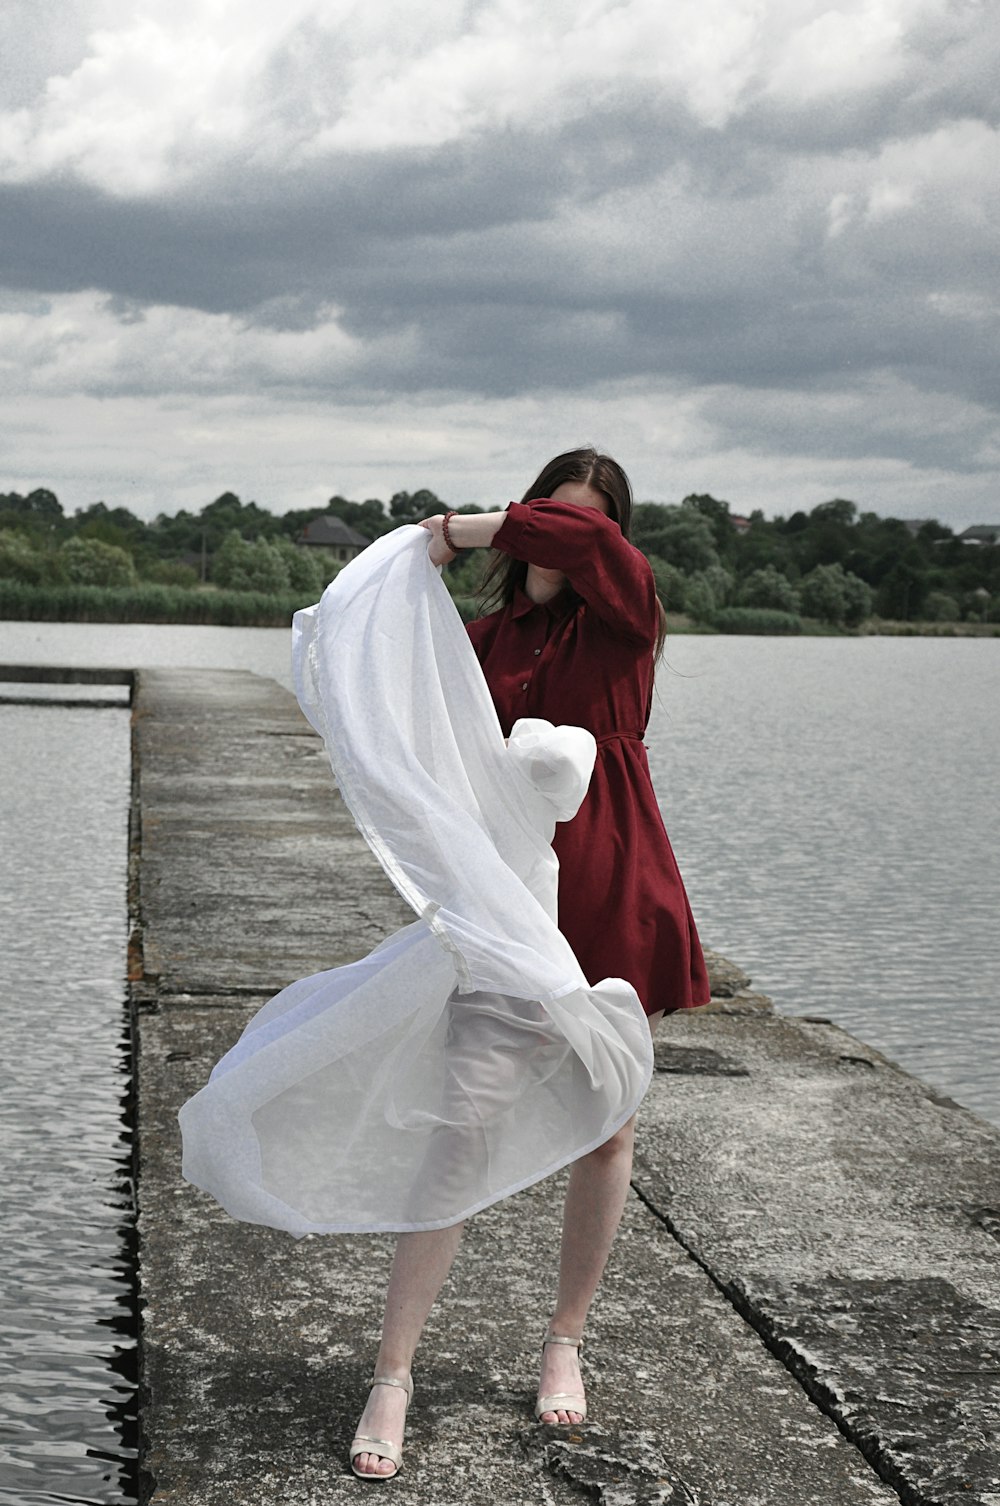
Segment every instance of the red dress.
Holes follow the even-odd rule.
[[[616,524],[597,509],[546,499],[510,505],[493,545],[518,560],[564,573],[571,584],[546,604],[536,605],[522,591],[504,608],[469,625],[468,631],[490,689],[505,736],[519,717],[534,716],[590,729],[597,741],[597,761],[587,796],[573,821],[558,824],[553,845],[560,861],[559,924],[591,985],[607,977],[623,977],[634,986],[647,1014],[699,1006],[709,1001],[710,989],[697,930],[653,790],[643,739],[651,707],[657,617],[652,572],[644,555],[625,540]]]

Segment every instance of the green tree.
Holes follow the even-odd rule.
[[[26,496],[13,492],[0,495],[0,529],[12,529],[42,544],[60,540],[70,534],[70,525],[55,494],[46,488],[39,488]]]
[[[416,523],[425,517],[446,512],[451,509],[431,491],[424,488],[414,493],[402,491],[396,493],[390,498],[389,509],[393,527],[406,523]]]
[[[961,601],[964,620],[985,622],[992,619],[991,614],[991,599],[987,590],[981,586],[974,590],[966,592]]]
[[[794,558],[804,575],[820,564],[830,564],[845,560],[855,544],[853,530],[858,507],[853,502],[838,498],[819,505],[811,510],[806,527],[793,536]]]
[[[710,582],[705,572],[699,572],[687,578],[685,585],[685,611],[697,622],[710,622],[719,604],[716,599]]]
[[[274,513],[260,507],[253,501],[243,504],[236,494],[226,492],[204,507],[200,516],[201,531],[206,535],[208,551],[213,552],[220,545],[228,533],[235,529],[244,539],[253,540],[271,537],[279,532],[278,520]]]
[[[159,514],[148,529],[147,540],[157,555],[162,558],[174,558],[183,553],[200,554],[203,546],[203,532],[200,520],[195,514],[185,509],[180,509],[175,515]],[[205,549],[207,553],[207,538],[204,538]]]
[[[800,596],[802,609],[806,615],[835,624],[856,625],[871,613],[872,594],[865,582],[845,571],[840,562],[829,565],[818,565],[802,580]]]
[[[728,604],[732,599],[736,585],[735,576],[720,563],[715,563],[710,565],[700,573],[704,578],[712,592],[716,608],[720,608]]]
[[[928,584],[923,572],[908,560],[904,558],[897,561],[883,578],[876,593],[876,604],[879,615],[884,618],[902,620],[914,620],[920,617],[928,589]]]
[[[632,540],[647,555],[658,555],[688,576],[720,563],[715,545],[712,521],[698,509],[641,502],[633,509]]]
[[[136,583],[136,570],[131,555],[119,546],[108,544],[99,539],[73,537],[64,542],[59,551],[69,580],[75,583],[111,587],[130,586]]]
[[[731,518],[729,503],[716,499],[709,494],[691,494],[682,499],[682,507],[699,513],[707,519],[711,525],[715,547],[721,558],[726,558],[732,553],[736,537]]]
[[[814,525],[830,525],[845,529],[851,528],[856,520],[858,510],[855,502],[838,498],[818,505],[811,511],[810,518]]]
[[[20,512],[25,515],[51,526],[62,520],[64,516],[62,507],[54,493],[46,488],[39,488],[34,490],[21,500]]]
[[[35,546],[25,534],[6,529],[0,533],[0,578],[32,584],[40,584],[48,578],[48,560],[46,551]]]
[[[751,572],[740,584],[737,595],[737,602],[740,606],[772,609],[793,613],[799,611],[799,592],[774,565],[768,565]]]
[[[199,572],[190,565],[179,561],[163,560],[153,558],[140,571],[144,580],[156,584],[177,586],[187,589],[192,589],[199,584]]]
[[[847,594],[843,585],[844,569],[838,565],[818,565],[805,576],[801,584],[800,599],[803,612],[808,616],[835,624],[843,621],[847,610]]]
[[[290,590],[297,595],[308,596],[318,600],[326,581],[322,562],[311,548],[295,545],[289,539],[281,538],[273,541],[270,546],[278,552],[286,565]]]
[[[125,549],[134,555],[136,548],[144,543],[147,532],[147,525],[127,508],[119,507],[109,509],[102,500],[82,509],[77,509],[71,520],[76,537],[91,537]]]
[[[857,627],[872,614],[874,597],[874,593],[868,584],[850,571],[846,571],[844,586],[846,594],[846,605],[844,619],[845,626]]]
[[[443,581],[453,597],[474,597],[480,589],[486,558],[483,551],[476,550],[464,555],[460,555],[443,569]]]
[[[231,530],[214,556],[212,570],[214,582],[225,589],[250,590],[268,594],[284,594],[290,589],[289,568],[279,549],[265,540],[259,539],[251,542],[242,538],[236,530]]]
[[[794,532],[790,532],[783,519],[766,520],[755,513],[752,527],[743,533],[734,533],[730,557],[739,577],[743,578],[754,571],[772,565],[789,579],[794,580],[801,573],[796,562],[796,546]]]
[[[678,568],[657,555],[653,555],[648,558],[653,574],[657,593],[667,611],[683,612],[685,608],[686,579]]]
[[[955,597],[940,591],[930,591],[924,603],[924,616],[928,621],[955,622],[959,621],[962,615],[960,603]]]

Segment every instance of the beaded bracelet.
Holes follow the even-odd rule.
[[[450,533],[449,525],[450,519],[455,516],[455,511],[449,511],[444,516],[442,526],[442,532],[445,543],[449,550],[456,555],[463,551],[453,543]]]

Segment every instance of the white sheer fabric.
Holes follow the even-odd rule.
[[[299,704],[324,740],[343,799],[392,881],[420,917],[360,961],[294,982],[265,1004],[180,1113],[184,1178],[211,1193],[232,1216],[294,1234],[426,1229],[446,1226],[558,1169],[608,1138],[635,1111],[651,1079],[652,1053],[648,1024],[633,987],[617,978],[590,987],[555,921],[558,865],[550,844],[556,820],[572,817],[585,795],[596,753],[590,732],[531,719],[519,721],[506,747],[479,664],[438,570],[428,562],[426,530],[405,526],[375,542],[337,576],[318,605],[295,614],[293,655]]]

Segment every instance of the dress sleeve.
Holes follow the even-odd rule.
[[[651,643],[655,641],[658,626],[653,575],[647,558],[624,538],[617,524],[598,510],[548,498],[510,504],[504,520],[493,539],[493,546],[519,560],[544,568],[562,571],[593,613],[618,632]]]

